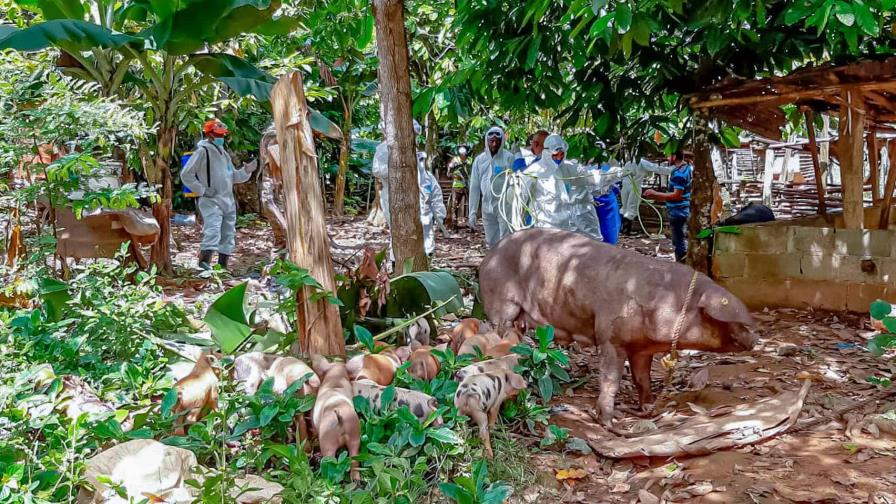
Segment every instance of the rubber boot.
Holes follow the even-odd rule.
[[[230,256],[227,254],[218,253],[218,265],[220,265],[222,269],[227,270],[228,270],[228,261]]]
[[[629,219],[622,216],[622,223],[621,230],[623,235],[628,236],[632,236],[633,232],[633,219]]]
[[[203,270],[207,270],[211,269],[211,265],[212,257],[215,251],[209,250],[201,250],[198,257],[198,267]]]

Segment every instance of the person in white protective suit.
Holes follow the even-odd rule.
[[[487,131],[485,138],[485,149],[474,161],[471,171],[469,193],[468,225],[471,229],[476,230],[477,214],[481,203],[483,224],[487,248],[493,248],[498,242],[502,236],[502,228],[507,233],[506,223],[500,224],[498,202],[501,189],[506,176],[510,171],[514,161],[514,156],[507,150],[503,148],[504,140],[504,132],[500,127],[494,126]]]
[[[653,173],[665,176],[670,175],[673,170],[673,166],[657,164],[642,158],[639,162],[629,161],[623,166],[623,170],[627,175],[622,179],[621,200],[622,233],[629,236],[632,232],[633,222],[638,217],[643,183],[647,176]]]
[[[571,161],[565,160],[565,151],[563,151],[564,159],[560,166],[560,172],[564,179],[564,184],[570,199],[570,217],[569,230],[589,237],[598,241],[602,240],[600,225],[594,205],[593,193],[598,194],[601,189],[594,184],[592,171],[595,167],[590,166]]]
[[[532,227],[564,229],[570,229],[571,223],[571,205],[570,198],[563,180],[564,177],[560,167],[564,159],[568,147],[565,141],[558,135],[549,135],[544,141],[544,151],[540,159],[524,170],[526,187],[527,207],[532,217]]]
[[[389,149],[385,140],[376,147],[372,163],[372,174],[381,182],[380,197],[380,204],[385,220],[386,226],[390,228],[389,189],[388,175],[389,163]],[[422,134],[422,127],[415,119],[413,124],[416,137]]]
[[[447,215],[447,210],[444,204],[442,191],[438,181],[434,175],[426,169],[425,163],[426,157],[425,153],[418,151],[418,180],[420,200],[420,213],[424,239],[424,246],[426,254],[431,256],[435,250],[435,238],[436,228],[442,229],[445,233],[443,222]]]
[[[209,269],[213,254],[218,252],[218,264],[226,270],[228,266],[228,260],[235,247],[235,229],[237,210],[233,192],[233,184],[246,182],[251,176],[253,169],[251,165],[241,169],[235,169],[229,154],[224,149],[224,139],[229,133],[225,125],[216,119],[206,121],[203,127],[205,139],[199,141],[196,148],[181,172],[180,179],[198,198],[197,204],[203,220],[202,237],[198,261],[200,268]]]

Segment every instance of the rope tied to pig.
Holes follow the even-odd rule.
[[[666,380],[667,385],[671,381],[674,370],[678,362],[678,343],[685,319],[687,309],[690,303],[694,293],[699,273],[695,270],[692,276],[685,299],[675,323],[672,336],[670,352],[662,358],[661,363],[667,373]]]

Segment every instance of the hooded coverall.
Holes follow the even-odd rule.
[[[220,254],[231,255],[235,247],[236,204],[233,193],[233,184],[246,182],[251,177],[252,169],[235,169],[229,154],[223,148],[207,140],[201,140],[180,174],[181,181],[199,196],[197,204],[203,219],[202,239],[200,249],[204,251],[216,251]]]
[[[476,157],[472,166],[469,189],[469,199],[468,222],[475,223],[477,214],[481,202],[482,208],[482,218],[487,248],[493,248],[500,240],[503,234],[509,233],[509,227],[500,223],[497,193],[502,185],[506,171],[510,171],[514,161],[514,156],[510,152],[503,148],[503,130],[498,127],[492,127],[486,134],[486,143],[485,150]],[[502,135],[502,144],[493,156],[490,151],[487,144],[488,133],[497,132]]]

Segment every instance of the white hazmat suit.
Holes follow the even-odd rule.
[[[203,219],[202,239],[200,249],[204,251],[216,251],[220,254],[231,255],[235,247],[235,228],[237,212],[233,191],[233,184],[246,182],[251,176],[252,170],[247,168],[235,169],[229,154],[223,148],[207,140],[201,140],[180,174],[181,181],[199,196],[197,203]]]
[[[469,194],[468,222],[474,223],[481,203],[483,225],[487,248],[493,248],[500,240],[502,235],[510,232],[506,222],[502,224],[498,207],[499,199],[496,195],[500,193],[506,172],[511,170],[514,160],[514,155],[504,148],[503,130],[496,126],[489,129],[486,135],[486,143],[484,151],[475,158],[471,170]],[[493,156],[488,147],[488,134],[499,133],[501,137],[501,145]]]
[[[602,240],[600,225],[595,208],[592,193],[598,191],[592,179],[593,175],[591,167],[572,161],[564,161],[560,166],[560,171],[565,179],[564,183],[570,198],[570,225],[569,230],[578,233],[583,234],[595,240]]]
[[[563,179],[564,175],[560,167],[551,156],[554,152],[565,151],[565,143],[559,135],[550,135],[545,141],[545,150],[540,160],[532,164],[523,172],[526,178],[528,202],[527,206],[531,213],[533,227],[564,229],[571,229],[571,200]]]
[[[387,227],[390,227],[389,192],[388,172],[389,166],[389,149],[386,141],[382,141],[376,148],[372,162],[372,174],[381,182],[380,197],[380,203]],[[416,120],[413,122],[415,134],[419,136],[422,132],[422,127]]]
[[[623,170],[627,175],[622,179],[621,200],[621,209],[622,217],[629,220],[634,220],[638,215],[641,198],[640,194],[645,179],[650,173],[654,173],[666,176],[670,175],[673,170],[672,166],[662,165],[664,166],[642,159],[638,163],[630,161],[624,165]]]
[[[425,251],[429,256],[435,252],[435,237],[436,227],[441,228],[447,213],[443,200],[443,194],[437,178],[425,168],[425,154],[418,151],[418,180],[420,199],[420,213],[423,230]]]

